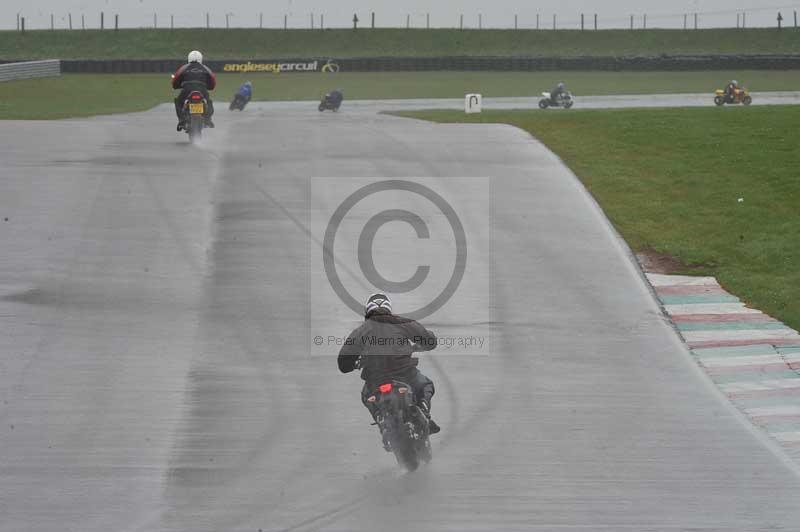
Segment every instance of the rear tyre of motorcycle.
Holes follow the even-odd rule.
[[[401,466],[406,468],[409,472],[413,472],[417,470],[419,466],[419,460],[416,451],[411,443],[406,443],[399,449],[394,450],[398,462]]]
[[[720,106],[722,106],[725,102],[724,103],[724,98],[721,96],[715,96],[714,101],[715,105]]]
[[[570,109],[573,105],[575,103],[571,100],[569,100],[565,102],[564,106],[566,109]]]
[[[752,97],[748,95],[746,96],[745,96],[742,103],[746,106],[749,106],[752,102]]]
[[[541,109],[545,109],[548,107],[549,103],[547,99],[541,99],[538,104],[539,108]]]
[[[203,116],[195,115],[190,118],[187,131],[188,131],[190,142],[193,143],[199,142],[202,136],[203,120]]]

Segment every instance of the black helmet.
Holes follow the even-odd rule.
[[[388,296],[382,293],[375,293],[369,297],[365,305],[365,318],[378,311],[385,314],[391,314],[392,309],[391,302]]]

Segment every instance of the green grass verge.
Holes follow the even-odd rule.
[[[438,98],[459,98],[469,92],[479,92],[489,97],[512,96],[534,96],[551,87],[557,80],[565,80],[576,95],[632,94],[683,92],[711,92],[730,78],[736,78],[754,90],[794,90],[800,87],[800,71],[773,71],[755,72],[740,71],[736,72],[543,72],[532,73],[448,72],[344,73],[333,75],[309,74],[256,74],[250,75],[228,74],[220,75],[215,99],[228,100],[245,78],[254,80],[256,100],[312,100],[334,87],[343,88],[347,99]],[[145,110],[174,97],[169,87],[169,77],[162,74],[104,75],[74,74],[58,77],[0,83],[0,119],[44,119],[74,117]]]
[[[770,29],[712,29],[693,31],[671,30],[617,30],[589,31],[483,30],[425,29],[327,30],[190,29],[162,30],[146,29],[67,31],[30,31],[23,34],[13,31],[0,31],[0,59],[35,59],[42,58],[81,59],[181,58],[191,49],[201,48],[209,59],[258,58],[275,58],[301,56],[335,57],[464,55],[597,56],[727,53],[800,53],[800,32],[788,30],[780,32]]]
[[[800,151],[797,140],[797,124],[800,120],[800,106],[777,106],[757,108],[630,110],[576,110],[565,112],[495,111],[474,115],[445,111],[397,113],[404,116],[444,122],[509,123],[532,133],[563,159],[596,198],[616,228],[635,251],[652,250],[677,258],[687,267],[674,272],[716,276],[727,289],[754,306],[800,330],[800,178]]]

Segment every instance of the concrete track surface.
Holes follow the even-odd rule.
[[[747,424],[707,381],[662,315],[639,271],[593,201],[559,160],[523,132],[503,125],[437,125],[354,110],[320,114],[312,103],[218,112],[218,127],[196,148],[176,132],[168,106],[141,114],[52,122],[6,122],[0,130],[0,321],[0,531],[277,531],[330,530],[743,531],[800,529],[800,478],[795,467],[764,436]],[[310,355],[313,328],[309,274],[321,257],[309,198],[312,176],[430,177],[460,205],[491,203],[491,224],[473,219],[470,209],[458,211],[470,236],[469,256],[491,271],[491,353],[480,355],[422,354],[422,367],[438,384],[433,413],[445,430],[434,439],[434,462],[413,474],[402,473],[384,451],[358,399],[360,383],[355,375],[339,376],[334,357]],[[480,303],[457,297],[426,321],[434,331],[469,330]],[[474,198],[478,191],[457,177],[490,177],[491,194]],[[358,317],[339,310],[343,334]],[[408,249],[409,265],[420,262]]]

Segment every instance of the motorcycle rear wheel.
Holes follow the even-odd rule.
[[[409,472],[413,472],[417,470],[419,466],[419,458],[412,442],[405,442],[401,447],[395,449],[395,455],[399,465],[406,468]]]
[[[549,103],[546,99],[541,99],[538,104],[539,108],[541,109],[545,109],[548,107]]]
[[[202,125],[203,118],[199,116],[191,117],[187,126],[187,132],[189,136],[190,142],[194,144],[200,140],[202,136],[202,132],[203,124]]]
[[[715,105],[720,106],[722,106],[725,102],[723,97],[719,96],[715,96],[714,101]]]

